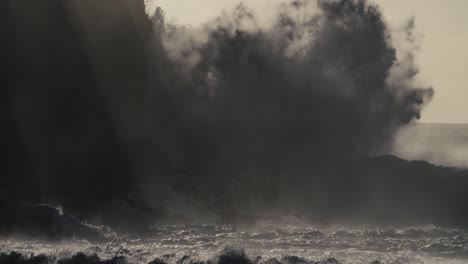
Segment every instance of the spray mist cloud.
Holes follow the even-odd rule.
[[[259,200],[272,201],[282,193],[300,192],[300,186],[310,186],[317,178],[311,171],[340,159],[366,156],[381,152],[390,144],[395,131],[401,126],[419,118],[421,109],[433,96],[433,89],[416,86],[413,79],[417,71],[411,49],[400,59],[393,45],[393,39],[378,7],[364,0],[318,1],[297,0],[280,5],[275,19],[267,26],[259,22],[254,12],[243,4],[198,28],[192,28],[166,22],[160,7],[148,21],[143,2],[122,0],[110,7],[95,1],[71,1],[65,6],[62,2],[49,0],[50,5],[42,5],[44,13],[34,15],[49,22],[61,38],[33,37],[29,43],[62,43],[58,46],[32,45],[35,55],[60,54],[49,59],[48,65],[30,76],[40,76],[27,80],[22,87],[39,87],[72,104],[54,105],[48,113],[39,109],[48,102],[44,95],[36,97],[20,116],[33,160],[32,171],[40,168],[49,182],[74,182],[78,193],[90,188],[89,179],[101,179],[117,190],[133,181],[148,180],[188,185],[210,185],[229,201],[241,188],[231,186],[248,186]],[[85,108],[88,115],[73,122],[64,115],[49,119],[51,123],[41,127],[40,133],[34,134],[28,114],[39,115],[39,120],[47,119],[49,112],[64,113],[64,108],[69,113],[79,113]],[[68,87],[78,95],[67,98],[61,87]],[[414,23],[409,23],[406,31],[409,41],[412,37]],[[61,120],[75,125],[59,131]],[[54,146],[60,146],[54,155],[42,153]],[[64,134],[63,144],[50,138]],[[24,39],[17,38],[5,27],[14,41],[24,43]],[[9,81],[8,89],[15,90],[15,81]],[[53,75],[63,77],[61,82],[51,80]],[[15,76],[19,77],[21,70],[15,67]],[[24,7],[24,12],[31,13],[33,9]],[[66,70],[57,65],[72,65]],[[25,25],[33,25],[23,16]],[[63,12],[52,12],[54,6]],[[73,173],[67,173],[67,168],[73,168]],[[95,25],[93,18],[101,18]],[[69,154],[70,149],[80,150]]]

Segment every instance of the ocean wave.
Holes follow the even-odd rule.
[[[203,260],[188,255],[184,255],[180,257],[174,254],[167,254],[156,258],[146,263],[151,264],[337,264],[342,263],[334,258],[329,258],[317,261],[309,260],[296,256],[284,256],[278,260],[277,258],[266,258],[259,256],[253,258],[246,253],[244,249],[233,247],[226,247],[212,258]],[[134,262],[121,255],[117,255],[109,259],[102,259],[96,254],[87,255],[87,254],[80,252],[73,255],[64,257],[59,259],[55,256],[48,256],[44,254],[27,256],[14,251],[9,253],[0,253],[0,264],[53,264],[51,263],[63,264],[129,264]]]
[[[207,255],[200,254],[200,252],[193,252],[190,254],[185,254],[181,252],[169,253],[160,255],[146,254],[139,252],[141,255],[137,256],[131,253],[131,250],[121,248],[112,255],[100,254],[96,252],[58,253],[45,254],[21,253],[17,251],[3,252],[0,253],[0,264],[349,264],[385,264],[413,264],[436,263],[455,263],[457,264],[466,263],[466,259],[460,257],[454,258],[433,257],[421,255],[420,256],[406,252],[402,252],[399,254],[378,254],[364,253],[360,255],[352,251],[347,254],[335,253],[324,251],[320,254],[313,256],[304,256],[292,254],[288,254],[272,255],[270,250],[265,249],[264,254],[253,254],[250,250],[246,251],[244,247],[234,246],[227,246]],[[426,247],[429,249],[433,247],[438,247],[441,245],[433,245]]]

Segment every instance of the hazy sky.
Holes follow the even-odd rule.
[[[414,16],[416,20],[417,33],[420,37],[420,50],[417,55],[417,63],[421,69],[418,79],[421,84],[434,87],[436,93],[434,99],[424,110],[422,120],[424,122],[461,123],[468,123],[468,103],[464,102],[468,99],[468,17],[465,13],[468,8],[468,0],[374,0],[381,8],[385,18],[391,26],[396,28],[404,24],[410,17]],[[167,18],[174,19],[179,23],[196,25],[204,22],[221,14],[222,10],[238,4],[241,0],[155,0],[154,2],[163,7]],[[281,0],[244,0],[243,2],[254,9],[266,19],[273,13],[275,3]]]

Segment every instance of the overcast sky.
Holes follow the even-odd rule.
[[[374,0],[381,8],[385,18],[391,26],[396,28],[404,24],[410,17],[415,16],[417,32],[420,37],[420,50],[417,55],[417,63],[421,69],[418,79],[421,84],[434,87],[436,93],[433,101],[424,109],[422,122],[459,123],[468,123],[468,103],[464,102],[468,99],[468,17],[465,13],[468,9],[468,0]],[[168,19],[175,19],[178,23],[196,25],[218,16],[224,9],[232,7],[240,2],[239,0],[154,0],[158,5],[162,6]],[[255,10],[266,19],[273,14],[274,4],[280,0],[245,0],[242,1]]]

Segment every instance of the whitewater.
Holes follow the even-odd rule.
[[[105,227],[100,227],[99,231],[107,238],[101,241],[90,241],[82,239],[54,240],[39,238],[4,237],[0,241],[1,254],[0,262],[17,260],[13,263],[156,263],[175,263],[179,264],[192,263],[248,264],[265,263],[271,264],[276,263],[302,264],[317,263],[351,263],[355,264],[366,263],[468,263],[468,231],[455,228],[444,228],[432,225],[410,226],[403,227],[383,226],[313,224],[297,217],[290,216],[271,220],[260,220],[255,227],[238,229],[209,225],[194,224],[176,225],[155,225],[143,233],[133,234],[118,234]]]

